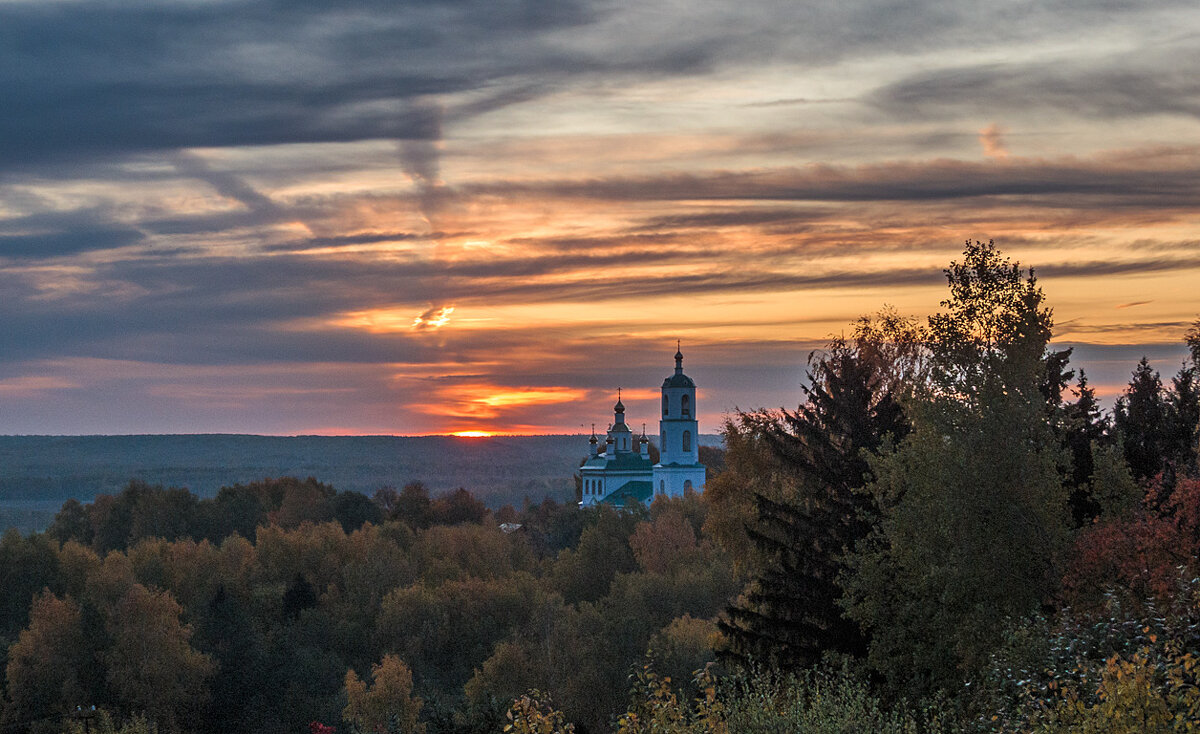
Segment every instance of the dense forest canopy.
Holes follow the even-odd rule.
[[[724,426],[725,450],[704,453],[711,474],[706,491],[623,511],[551,500],[491,510],[467,489],[435,497],[419,481],[368,495],[289,477],[223,487],[213,498],[135,480],[115,494],[64,504],[47,532],[0,538],[0,650],[4,650],[0,725],[11,731],[313,732],[637,732],[1194,731],[1200,728],[1200,478],[1197,474],[1200,413],[1200,320],[1184,335],[1192,356],[1166,381],[1143,359],[1111,413],[1101,411],[1085,374],[1072,370],[1069,351],[1052,348],[1053,314],[1035,277],[989,244],[968,241],[961,260],[946,269],[949,291],[940,311],[923,322],[883,309],[812,357],[797,408],[737,413]]]

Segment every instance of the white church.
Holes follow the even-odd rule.
[[[683,373],[681,352],[676,349],[674,374],[667,377],[662,384],[662,412],[660,422],[660,461],[652,465],[649,453],[649,441],[645,434],[636,437],[625,421],[624,406],[619,397],[614,409],[614,418],[602,448],[593,430],[589,454],[581,468],[582,498],[580,505],[584,507],[604,503],[620,506],[649,502],[654,495],[682,496],[688,490],[703,491],[707,471],[698,459],[699,438],[695,382]]]

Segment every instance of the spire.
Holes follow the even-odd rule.
[[[624,417],[625,407],[622,402],[620,395],[622,390],[618,387],[618,400],[614,407],[615,420],[615,424],[624,424]]]
[[[595,425],[596,424],[592,423],[592,430],[590,439],[589,443],[595,446],[598,442],[598,440],[595,431]]]
[[[681,352],[680,343],[677,338],[677,351],[674,356],[676,364],[675,369],[675,374],[682,374],[682,364],[683,356]]]

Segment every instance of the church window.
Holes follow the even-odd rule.
[[[660,493],[665,494],[665,480],[660,480]]]
[[[668,416],[669,404],[669,400],[667,395],[663,395],[662,400],[662,412],[664,417]]]
[[[689,396],[683,395],[681,399],[681,404],[682,414],[684,418],[690,417],[690,413]]]
[[[691,436],[690,431],[684,431],[682,437],[682,450],[686,452],[691,450]]]
[[[693,489],[693,485],[691,481],[692,480],[685,480],[684,486],[684,490],[685,492],[690,491]]]

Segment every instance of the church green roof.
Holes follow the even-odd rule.
[[[633,451],[610,454],[602,454],[595,456],[589,456],[581,466],[583,468],[611,471],[652,471],[653,465],[650,458]]]
[[[610,471],[644,471],[648,472],[652,470],[652,463],[649,458],[633,452],[618,453],[613,456],[601,455],[594,457],[589,457],[581,467],[599,469]]]
[[[649,500],[653,492],[652,481],[630,481],[614,492],[606,496],[601,502],[621,507],[625,506],[634,502],[644,503]]]
[[[619,453],[606,463],[607,470],[629,470],[638,471],[636,470],[649,471],[652,469],[652,463],[648,457],[644,457],[639,454],[630,452],[631,453]]]

